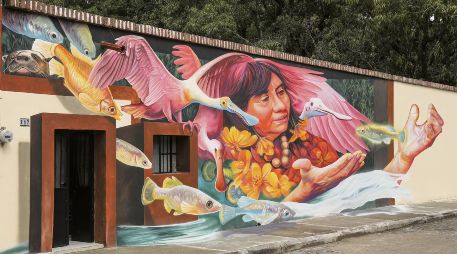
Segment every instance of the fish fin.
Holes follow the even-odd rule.
[[[196,214],[199,212],[196,209],[195,205],[193,205],[184,201],[182,201],[180,205],[181,209],[181,211],[187,214]]]
[[[277,215],[271,216],[267,219],[260,222],[258,222],[262,225],[266,225],[271,223],[276,219],[278,218],[279,214],[275,214]]]
[[[405,131],[404,130],[399,133],[399,137],[398,137],[400,142],[404,143],[403,142],[405,141],[406,137]]]
[[[223,225],[237,216],[236,214],[236,210],[238,210],[234,207],[223,205],[221,210],[219,213],[219,219],[221,224]]]
[[[143,205],[147,205],[152,203],[155,199],[154,195],[154,191],[157,187],[158,189],[158,185],[148,177],[147,177],[144,182],[143,188],[142,189],[141,200]]]
[[[242,218],[243,222],[249,222],[254,220],[255,219],[251,216],[246,214],[246,216],[245,214]]]
[[[174,216],[178,216],[183,214],[183,213],[175,210],[173,214]]]
[[[38,39],[35,39],[31,49],[32,50],[39,52],[46,58],[52,58],[54,55],[54,48],[56,45],[56,44],[42,40]]]
[[[95,64],[95,62],[90,58],[79,51],[74,45],[70,43],[70,51],[73,56],[84,62],[90,66],[93,67]]]
[[[253,199],[246,196],[241,196],[243,197],[240,197],[237,203],[237,205],[241,208],[245,207],[249,205],[250,205],[256,201],[256,200]]]
[[[85,93],[80,93],[78,96],[78,98],[81,103],[81,104],[86,105],[96,105],[100,103],[98,103],[91,97],[87,94]]]
[[[383,142],[384,144],[389,145],[391,141],[391,138],[389,137],[385,138],[384,137]]]
[[[57,59],[51,58],[53,59],[49,60],[49,71],[50,75],[56,75],[60,77],[64,77],[64,68],[63,64],[56,60]]]
[[[178,186],[183,185],[183,183],[179,181],[176,177],[172,176],[171,178],[168,177],[164,179],[163,186],[163,188],[170,188]]]
[[[170,213],[172,209],[170,204],[168,200],[165,199],[164,202],[164,207],[167,213]]]

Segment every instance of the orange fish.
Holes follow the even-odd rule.
[[[92,112],[109,116],[115,118],[116,120],[120,120],[122,115],[110,92],[109,88],[100,89],[92,86],[88,79],[95,62],[83,55],[73,46],[72,47],[71,53],[61,45],[47,42],[40,40],[35,40],[34,44],[32,48],[48,57],[56,57],[61,63],[55,60],[51,60],[49,64],[50,73],[64,78],[64,84],[86,109]]]

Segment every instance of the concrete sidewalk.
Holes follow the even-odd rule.
[[[427,222],[450,217],[457,216],[457,200],[448,200],[444,201],[429,202],[416,205],[387,207],[383,207],[352,212],[344,215],[334,215],[325,217],[311,218],[281,223],[271,224],[265,226],[218,232],[209,239],[196,243],[139,247],[121,247],[109,249],[93,250],[79,253],[162,253],[171,254],[196,253],[200,254],[213,253],[282,253],[299,249],[307,246],[311,246],[333,242],[346,238],[400,228],[414,224]]]

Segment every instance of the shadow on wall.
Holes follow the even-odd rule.
[[[18,242],[23,242],[28,240],[29,232],[29,225],[30,203],[30,142],[19,142],[19,154],[18,158],[19,160],[18,183],[19,203],[18,201],[19,209],[19,220],[18,224],[19,228],[18,238]]]

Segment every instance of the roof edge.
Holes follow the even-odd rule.
[[[366,69],[300,56],[272,50],[260,48],[243,44],[215,39],[197,35],[160,28],[148,25],[133,23],[133,22],[92,14],[85,12],[58,6],[45,4],[39,1],[27,0],[7,0],[3,6],[35,12],[51,16],[68,19],[81,22],[89,23],[95,25],[127,31],[164,38],[224,49],[273,58],[319,67],[377,78],[396,81],[426,87],[455,92],[457,92],[457,87],[433,82],[415,79]]]

